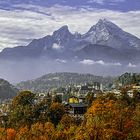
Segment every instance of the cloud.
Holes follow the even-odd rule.
[[[68,61],[61,59],[56,59],[56,62],[62,63],[66,63]]]
[[[80,61],[81,64],[90,65],[96,64],[95,63],[95,61],[89,59],[85,59],[82,61]]]
[[[88,59],[84,59],[84,60],[79,62],[82,64],[87,65],[93,65],[97,64],[105,66],[122,66],[122,64],[118,62],[119,63],[109,63],[105,62],[102,60],[96,61]]]
[[[104,4],[104,0],[89,0],[88,3],[93,3]]]
[[[117,24],[119,26],[126,31],[131,33],[139,37],[140,37],[140,27],[139,29],[140,21],[139,19],[140,15],[140,11],[121,12],[103,9],[97,9],[89,7],[79,7],[81,8],[67,6],[57,5],[55,5],[51,7],[43,7],[35,5],[27,5],[25,4],[21,5],[17,4],[19,5],[14,5],[12,10],[4,10],[0,9],[0,33],[1,31],[0,38],[0,49],[2,49],[6,47],[13,47],[19,45],[27,45],[32,39],[36,38],[40,38],[52,33],[53,31],[58,29],[59,28],[64,25],[68,25],[71,32],[73,32],[77,31],[81,33],[84,33],[89,30],[90,27],[97,23],[97,21],[101,18],[106,18]]]
[[[136,66],[135,64],[130,63],[129,62],[128,67],[133,68],[137,67]]]
[[[95,3],[103,5],[103,4],[108,3],[111,5],[113,4],[114,5],[121,2],[125,2],[125,0],[89,0],[88,3]]]
[[[63,47],[61,45],[54,43],[52,46],[53,49],[58,50],[62,49]]]

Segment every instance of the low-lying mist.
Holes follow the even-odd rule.
[[[0,60],[0,78],[1,78],[5,79],[14,84],[19,82],[33,79],[37,78],[43,75],[48,73],[61,72],[67,72],[86,73],[90,73],[95,75],[108,76],[112,76],[119,75],[126,72],[139,72],[140,66],[140,65],[132,65],[131,63],[127,65],[123,65],[120,63],[114,63],[116,64],[110,63],[106,63],[102,60],[98,61],[89,60],[77,61],[71,60],[73,61],[59,60],[61,59],[53,60],[48,60],[41,58],[43,59],[34,59],[18,60],[14,61],[10,60]]]

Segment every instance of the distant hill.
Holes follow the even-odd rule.
[[[3,79],[0,79],[0,99],[3,99],[1,100],[5,99],[12,98],[17,94],[18,90],[12,85],[7,81]]]
[[[123,85],[121,86],[127,86],[133,84],[138,84],[139,86],[140,82],[140,73],[126,73],[122,74],[122,75],[118,77],[117,81]]]
[[[107,77],[97,76],[90,74],[86,74],[70,73],[50,73],[34,80],[27,81],[17,84],[17,88],[25,90],[31,90],[37,92],[42,92],[46,91],[51,88],[55,87],[59,88],[60,87],[64,87],[75,84],[83,84],[88,83],[99,82],[103,84],[106,84],[113,83],[113,82],[115,78],[111,77]]]

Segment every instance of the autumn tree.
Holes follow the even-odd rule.
[[[101,99],[97,99],[88,110],[84,121],[81,127],[77,133],[76,132],[76,137],[80,137],[82,131],[83,134],[82,135],[87,139],[93,139],[97,140],[108,139],[116,139],[119,137],[120,140],[122,140],[126,139],[128,135],[132,132],[134,123],[130,114],[133,114],[133,109],[127,106],[128,105],[124,103],[120,100],[116,101],[115,100]]]
[[[76,118],[73,117],[67,114],[65,114],[64,116],[63,114],[62,120],[61,118],[60,124],[62,124],[65,129],[70,128],[70,126],[75,125],[76,125]]]
[[[133,119],[133,120],[135,124],[134,129],[133,130],[135,131],[132,131],[133,136],[133,140],[135,138],[136,139],[140,139],[140,134],[139,136],[140,132],[140,103],[137,103],[135,109],[133,117],[132,115]]]
[[[8,128],[7,131],[7,140],[14,140],[15,139],[16,131],[14,129],[10,128]]]

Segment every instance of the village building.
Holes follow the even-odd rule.
[[[95,82],[91,85],[87,84],[79,86],[78,85],[79,91],[78,92],[78,96],[83,95],[85,96],[89,93],[96,93],[94,94],[102,93],[102,84],[99,83],[99,82]]]
[[[66,112],[71,115],[74,116],[82,116],[86,113],[87,109],[87,105],[83,103],[67,103],[69,104],[65,105]]]
[[[79,103],[79,98],[75,96],[72,96],[68,99],[68,103]]]
[[[84,103],[85,101],[85,97],[81,96],[79,96],[78,99],[79,99],[79,103]]]
[[[65,104],[65,108],[67,113],[73,116],[83,116],[87,110],[87,106],[88,105],[84,104],[84,99],[86,98],[82,97],[71,96],[68,100],[68,102],[69,103]]]

